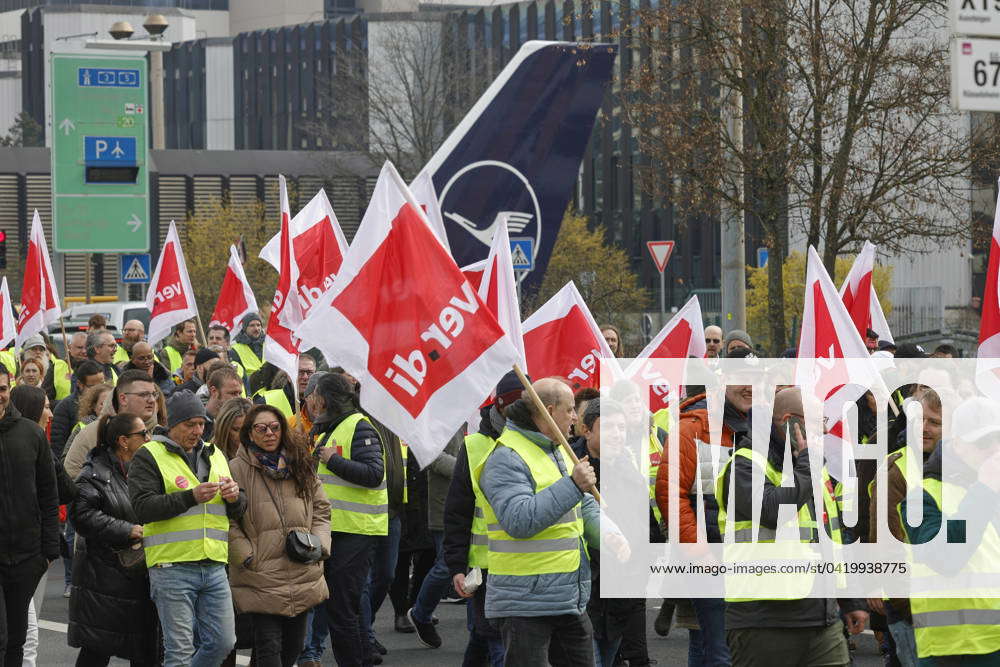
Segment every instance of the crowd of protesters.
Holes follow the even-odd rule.
[[[649,490],[649,541],[666,541],[665,517],[679,510],[681,542],[698,541],[698,513],[704,512],[708,541],[720,542],[728,521],[739,527],[753,521],[749,490],[757,468],[764,476],[761,533],[777,531],[780,504],[796,505],[800,526],[824,527],[841,540],[836,487],[824,484],[824,511],[813,507],[809,448],[800,429],[804,397],[793,387],[775,395],[768,456],[761,457],[750,447],[750,386],[726,386],[720,440],[712,441],[707,395],[692,388],[679,407],[679,423],[649,412],[634,386],[615,384],[605,395],[587,387],[574,392],[563,378],[535,378],[536,403],[513,373],[502,378],[475,423],[453,435],[437,459],[421,469],[397,436],[361,409],[356,378],[303,353],[294,379],[262,360],[264,331],[262,318],[250,314],[232,339],[224,327],[212,326],[202,347],[193,321],[181,323],[157,350],[146,342],[141,321],[126,322],[120,344],[100,320],[70,338],[65,361],[40,334],[0,357],[0,666],[36,664],[38,623],[32,599],[50,564],[62,556],[69,609],[68,644],[78,649],[76,666],[102,666],[116,656],[135,666],[235,666],[237,648],[250,650],[256,667],[318,667],[328,647],[341,667],[380,664],[388,653],[374,632],[374,620],[388,596],[395,630],[434,650],[445,643],[434,610],[444,597],[464,602],[468,613],[463,665],[648,665],[646,600],[602,596],[601,558],[629,565],[630,548],[616,525],[627,518],[604,511],[591,493],[601,487],[601,463],[621,463],[625,442],[643,441],[650,458],[628,463],[636,484]],[[853,636],[871,626],[888,665],[1000,664],[1000,619],[938,627],[923,620],[945,611],[960,617],[968,607],[1000,614],[1000,603],[990,600],[825,599],[807,597],[787,600],[663,599],[652,629],[666,636],[674,626],[688,630],[688,665],[848,665]],[[864,541],[878,538],[872,515],[879,494],[889,494],[891,532],[903,543],[928,540],[926,516],[942,519],[941,498],[925,494],[921,528],[909,527],[904,415],[891,423],[887,489],[875,484],[875,466],[860,468],[861,518],[853,530]],[[900,407],[913,400],[923,408],[923,477],[941,479],[942,399],[925,385],[910,385],[895,394]],[[704,330],[708,357],[748,358],[755,352],[747,333],[708,325]],[[1000,435],[998,412],[978,398],[962,406],[964,418],[982,422],[978,439]],[[918,346],[888,344],[869,331],[869,347],[876,356],[928,357]],[[869,395],[858,401],[862,443],[876,437],[873,403]],[[680,461],[672,467],[664,448],[671,428],[678,431]],[[609,324],[601,330],[614,354],[623,356],[624,338]],[[997,482],[969,492],[980,502],[997,502]],[[725,462],[717,479],[701,461]],[[972,442],[955,444],[958,452],[979,452]],[[559,443],[568,438],[576,463]],[[781,484],[788,464],[794,484]],[[956,355],[943,345],[934,356]]]

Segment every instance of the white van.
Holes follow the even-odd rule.
[[[81,325],[86,325],[90,317],[96,314],[101,314],[106,318],[109,328],[120,333],[125,322],[135,319],[141,321],[144,327],[148,328],[150,313],[143,301],[117,302],[81,303],[73,304],[63,314],[63,319],[67,329]]]

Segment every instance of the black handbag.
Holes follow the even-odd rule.
[[[287,533],[285,546],[287,555],[291,560],[307,564],[311,564],[319,561],[322,557],[322,547],[320,538],[313,534],[302,530],[293,530]]]
[[[283,529],[287,532],[285,545],[286,555],[293,561],[306,564],[316,563],[322,559],[322,547],[320,538],[305,530],[294,530],[288,531],[285,525],[282,513],[279,509],[278,513]],[[266,475],[262,475],[262,481],[276,509],[278,509],[277,503],[267,481]]]

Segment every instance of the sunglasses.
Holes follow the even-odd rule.
[[[276,434],[280,433],[281,427],[280,423],[276,421],[267,424],[261,423],[253,424],[253,430],[257,433],[262,435],[269,432]]]
[[[127,434],[127,437],[133,437],[131,436],[141,435],[144,439],[148,439],[149,435],[147,428],[142,430],[135,432]]]

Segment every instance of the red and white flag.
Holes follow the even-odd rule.
[[[312,199],[290,222],[291,239],[298,274],[297,294],[304,313],[331,287],[348,248],[348,243],[324,190],[320,189]],[[280,271],[281,267],[281,235],[279,231],[261,250],[259,256]]]
[[[426,220],[446,250],[450,254],[450,247],[440,208],[440,204],[430,172],[422,171],[409,186],[411,193],[424,212]]]
[[[8,347],[16,336],[16,322],[14,316],[13,304],[10,295],[6,276],[4,276],[0,282],[0,310],[2,310],[2,314],[0,314],[0,349]],[[9,369],[12,373],[15,369]]]
[[[38,211],[34,210],[29,243],[27,253],[21,299],[22,309],[18,317],[16,340],[18,347],[28,337],[44,330],[48,325],[58,321],[61,313],[59,296],[43,230]]]
[[[497,226],[477,293],[497,319],[518,352],[522,370],[528,374],[528,368],[525,355],[516,279],[514,273],[510,249],[510,242],[506,222]]]
[[[680,309],[651,341],[636,357],[624,374],[635,382],[650,383],[650,411],[655,412],[669,406],[669,382],[662,372],[667,370],[667,376],[678,376],[674,383],[683,387],[684,381],[682,374],[686,359],[692,357],[703,358],[707,350],[704,335],[702,313],[697,295],[695,295]],[[650,359],[677,359],[680,363],[668,365],[667,369],[662,368],[663,361],[657,364]]]
[[[565,286],[523,322],[524,346],[528,363],[534,379],[556,376],[568,378],[574,391],[584,387],[598,387],[600,382],[600,358],[615,358],[596,322],[574,283],[570,281]]]
[[[166,337],[175,325],[197,316],[197,308],[175,222],[171,221],[163,247],[147,293],[146,306],[151,313],[147,336],[148,342],[152,345]]]
[[[882,387],[882,380],[857,329],[814,248],[809,247],[804,304],[796,368],[796,383],[823,403],[823,412],[830,435],[825,441],[827,445],[825,452],[832,474],[843,481],[842,461],[851,459],[850,453],[843,445],[844,430],[842,421],[845,406],[858,400],[866,392],[868,387]]]
[[[302,326],[302,334],[314,339],[330,364],[340,365],[361,381],[361,406],[407,442],[422,466],[434,460],[448,441],[517,360],[517,353],[494,316],[483,303],[432,230],[416,200],[388,161],[383,167],[369,205],[333,288],[312,310]]]
[[[984,394],[996,400],[1000,400],[1000,199],[998,199],[993,228],[982,305],[977,358],[976,381],[977,386]]]
[[[263,349],[263,360],[276,366],[287,374],[294,387],[298,387],[296,382],[298,370],[299,341],[292,331],[304,320],[299,298],[294,287],[298,282],[298,273],[291,230],[291,222],[285,176],[279,175],[281,221],[279,251],[279,277],[272,304],[272,309],[268,321]]]
[[[869,328],[877,332],[879,340],[894,341],[877,296],[873,283],[873,272],[877,247],[867,240],[856,258],[840,290],[839,295],[863,341]]]
[[[487,260],[485,259],[461,268],[463,274],[473,288],[478,292],[487,266]]]
[[[237,246],[233,244],[230,248],[230,256],[223,282],[219,294],[209,325],[220,325],[225,327],[231,332],[237,331],[243,318],[248,314],[259,312],[254,293],[246,277]]]

